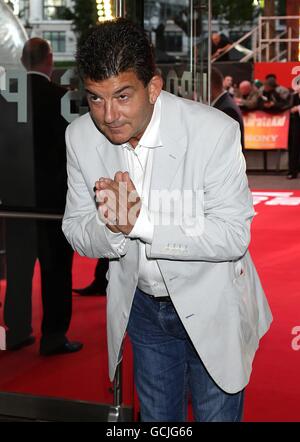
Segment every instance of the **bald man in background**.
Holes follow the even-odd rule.
[[[31,319],[32,315],[32,280],[36,259],[39,259],[41,271],[41,285],[43,310],[42,331],[40,346],[40,354],[46,356],[57,354],[76,352],[82,348],[81,342],[71,342],[67,339],[66,334],[70,324],[72,312],[72,264],[73,252],[61,230],[61,220],[8,219],[6,223],[6,248],[7,284],[4,313],[4,320],[7,327],[6,342],[7,350],[18,350],[35,342],[35,338],[32,333]],[[36,210],[45,213],[63,214],[67,187],[65,130],[68,123],[61,115],[61,99],[66,92],[65,89],[51,82],[51,76],[53,68],[53,56],[50,46],[44,39],[32,38],[24,46],[21,60],[27,72],[27,87],[28,119],[24,126],[24,155],[29,155],[33,152],[33,166]],[[28,145],[27,133],[30,133],[33,146]],[[18,176],[16,180],[23,178]]]
[[[235,101],[242,111],[251,111],[257,109],[258,105],[259,98],[259,94],[258,89],[254,87],[250,81],[242,81],[240,84],[235,96]]]
[[[229,52],[225,52],[230,48],[231,44],[231,43],[227,36],[223,33],[213,32],[211,36],[212,44],[211,46],[212,60],[216,60],[222,62],[226,61],[230,61],[230,56]]]

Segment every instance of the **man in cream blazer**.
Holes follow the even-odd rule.
[[[122,353],[122,344],[127,328],[133,343],[135,373],[143,420],[185,420],[175,411],[164,411],[168,408],[176,409],[177,397],[171,399],[172,382],[164,394],[168,399],[157,396],[149,401],[160,374],[156,377],[148,390],[146,385],[155,367],[148,361],[145,367],[139,366],[146,357],[141,351],[149,345],[145,339],[156,335],[156,330],[142,330],[144,325],[156,321],[146,318],[137,323],[139,313],[152,308],[162,314],[165,309],[173,309],[172,314],[178,316],[178,327],[183,327],[177,343],[187,340],[201,366],[202,374],[219,392],[230,399],[241,393],[249,381],[253,359],[261,337],[266,333],[272,320],[271,313],[248,249],[250,238],[250,226],[254,213],[245,171],[245,162],[241,151],[239,125],[224,114],[210,107],[177,97],[161,90],[161,84],[154,71],[146,82],[130,58],[132,48],[133,60],[137,58],[135,45],[138,40],[146,52],[147,43],[143,32],[126,20],[118,19],[101,25],[78,51],[77,60],[87,89],[90,112],[74,121],[68,128],[66,134],[68,153],[68,193],[62,231],[78,254],[95,258],[105,257],[110,259],[107,295],[107,327],[110,377],[112,381]],[[146,227],[152,231],[148,236],[142,228],[139,236],[130,234],[135,230],[134,221],[128,230],[116,227],[112,219],[107,220],[107,199],[100,197],[108,190],[115,191],[117,182],[125,181],[138,190],[137,179],[131,181],[130,161],[124,149],[132,141],[132,152],[137,156],[144,139],[149,140],[149,127],[159,138],[155,148],[149,148],[148,171],[143,178],[144,187],[148,178],[148,188],[137,215],[137,223],[147,214]],[[151,261],[157,268],[165,291],[160,303],[157,296],[145,292],[140,269]],[[187,212],[176,222],[165,222],[166,215],[174,215],[174,204],[157,205],[157,196],[162,190],[166,195],[187,194],[189,202]],[[113,51],[117,52],[125,44],[128,66],[117,71],[102,72],[100,67],[111,60],[111,53],[100,39],[112,40]],[[239,396],[239,408],[226,417],[217,412],[204,415],[205,404],[193,409],[197,420],[241,420],[242,396]],[[138,128],[137,122],[148,121],[142,131],[133,132],[132,127]],[[195,395],[201,396],[201,389],[191,384],[190,388]],[[209,407],[222,408],[223,397]],[[155,411],[165,400],[172,400],[171,404],[161,405],[163,410]],[[168,344],[161,353],[161,357],[173,344]],[[94,67],[93,59],[98,59],[101,65]],[[133,116],[139,99],[142,105]],[[198,198],[196,213],[192,202]],[[181,384],[177,374],[175,384]],[[179,353],[174,360],[182,360]],[[187,367],[190,363],[185,361],[182,366]],[[174,372],[168,366],[168,373]],[[134,303],[144,302],[143,306]],[[88,70],[93,63],[93,70]]]

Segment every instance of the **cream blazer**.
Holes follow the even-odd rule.
[[[196,195],[202,195],[201,212],[195,218],[195,227],[192,234],[184,223],[171,226],[155,223],[152,245],[145,246],[148,259],[156,259],[171,299],[201,359],[212,378],[226,392],[235,393],[243,389],[249,381],[254,356],[259,344],[259,340],[267,331],[272,320],[272,315],[258,276],[248,251],[251,221],[254,215],[252,200],[245,172],[245,162],[241,151],[239,126],[235,121],[214,108],[161,92],[162,114],[160,130],[163,148],[155,149],[151,182],[151,191],[191,191]],[[71,245],[79,254],[94,258],[105,257],[110,259],[107,295],[107,329],[110,379],[113,379],[116,367],[121,357],[121,350],[138,278],[139,256],[138,240],[127,240],[123,252],[118,254],[110,243],[106,228],[97,217],[93,188],[96,180],[101,176],[113,177],[117,170],[127,171],[121,147],[112,144],[101,134],[92,121],[90,114],[86,114],[73,121],[67,128],[66,135],[68,162],[68,190],[66,207],[63,222],[63,231]],[[156,205],[155,198],[149,198],[149,211]]]

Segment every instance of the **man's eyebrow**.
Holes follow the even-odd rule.
[[[85,87],[85,92],[95,96],[99,96],[97,94],[93,92],[86,88]]]
[[[121,88],[116,90],[114,93],[114,95],[119,94],[125,90],[128,89],[134,89],[134,87],[130,85],[126,85],[122,87]]]
[[[134,88],[134,87],[130,85],[126,85],[120,88],[115,91],[114,91],[113,95],[115,95],[119,94],[123,92],[127,89],[131,89],[132,91]],[[85,91],[90,94],[98,97],[100,96],[96,93],[91,91],[87,88],[85,88]]]

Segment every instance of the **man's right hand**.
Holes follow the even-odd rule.
[[[114,180],[107,178],[101,178],[95,183],[96,195],[96,199],[99,204],[98,208],[101,219],[112,232],[117,233],[129,234],[133,228],[138,217],[141,206],[141,201],[133,183],[129,176],[128,172],[122,172],[120,171],[115,174]]]

